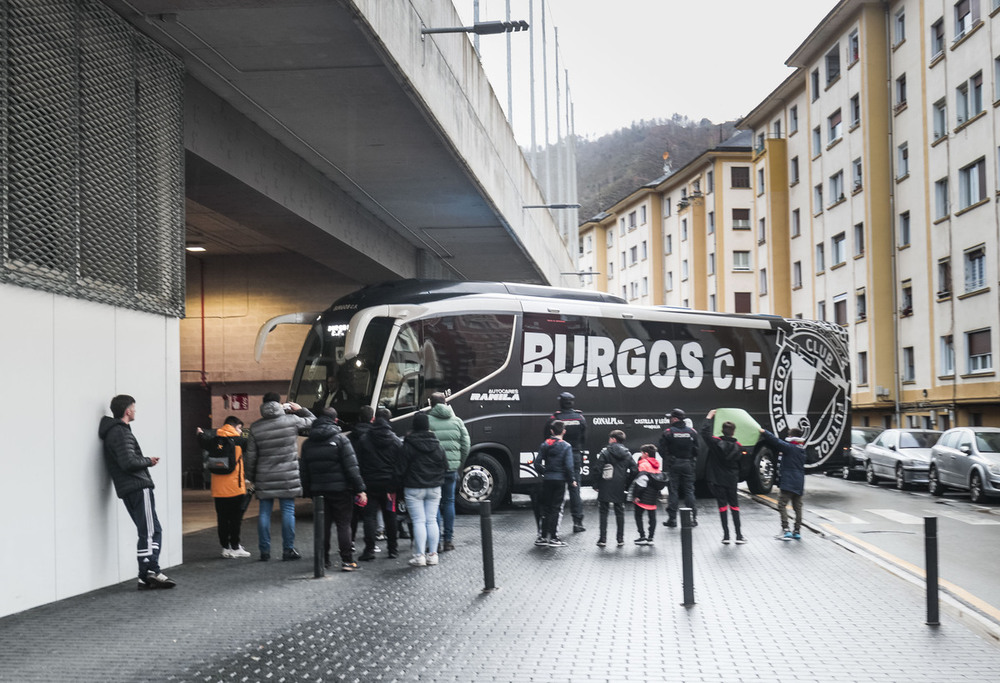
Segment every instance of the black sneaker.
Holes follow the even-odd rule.
[[[637,545],[647,545],[648,541],[645,536],[643,536],[636,539],[635,539],[634,543]]]
[[[596,544],[599,547],[603,548],[607,545],[605,540],[603,539],[599,539]]]
[[[350,572],[354,571],[358,569],[357,563],[353,562],[343,562],[341,566],[341,570],[346,572]]]
[[[397,550],[389,550],[387,555],[388,559],[394,559],[398,557],[398,553]]]
[[[552,537],[554,538],[548,540],[547,545],[550,547],[565,547],[569,545],[561,539],[557,537]]]
[[[259,561],[264,562],[265,562],[270,560],[270,553],[268,552],[261,552],[259,557]]]
[[[691,521],[691,527],[696,527],[698,526],[698,522],[696,517],[693,517]]]
[[[331,560],[329,559],[325,559],[324,561],[324,565],[325,569],[332,569],[333,565]]]
[[[146,588],[140,588],[140,590],[151,589],[169,589],[176,586],[176,582],[169,578],[161,572],[156,572],[149,570],[141,583],[145,583]]]
[[[622,539],[618,539],[617,543],[617,547],[619,547],[620,548],[625,546],[625,541]]]
[[[727,534],[726,536],[724,536],[721,542],[724,544],[730,544],[730,538]]]
[[[581,525],[583,524],[575,524],[572,529],[573,533],[578,533],[585,532],[586,528]]]
[[[676,519],[668,519],[667,521],[663,522],[663,525],[670,528],[676,528],[677,524]]]
[[[282,561],[288,561],[299,560],[303,556],[294,548],[283,550]]]
[[[546,547],[549,545],[548,539],[542,536],[538,536],[534,543],[535,546]]]
[[[361,561],[371,561],[375,560],[375,556],[374,552],[365,551],[358,559]]]
[[[746,544],[747,542],[746,538],[740,535],[736,537],[735,543],[739,545]]]

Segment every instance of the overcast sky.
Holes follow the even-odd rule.
[[[553,44],[553,25],[558,28],[560,80],[564,92],[563,73],[568,71],[576,134],[592,139],[642,119],[669,118],[676,112],[696,121],[706,117],[716,123],[747,114],[793,71],[783,63],[837,2],[828,0],[545,0],[549,50]],[[514,130],[521,145],[530,143],[529,39],[527,33],[511,33]],[[510,0],[511,18],[528,20],[533,4],[535,33],[536,139],[542,144],[541,55],[541,0]],[[503,35],[480,37],[482,60],[503,107],[507,108],[506,41]],[[480,21],[505,19],[507,0],[479,0]],[[466,24],[472,24],[474,0],[452,0]],[[550,141],[555,139],[554,95],[550,95]],[[553,59],[549,57],[549,91],[554,94]],[[565,112],[559,124],[565,129]]]

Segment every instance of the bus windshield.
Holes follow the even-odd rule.
[[[294,400],[318,415],[328,406],[336,409],[340,420],[348,425],[356,423],[360,406],[372,404],[372,397],[378,372],[393,325],[392,318],[375,318],[368,326],[358,356],[347,361],[344,351],[349,318],[324,317],[310,329],[294,372],[288,400]]]

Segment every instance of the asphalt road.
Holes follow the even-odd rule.
[[[931,496],[925,489],[897,491],[888,483],[874,487],[863,481],[850,481],[819,475],[806,477],[805,516],[826,532],[859,544],[885,560],[919,575],[926,568],[924,517],[937,517],[939,576],[942,586],[985,611],[1000,617],[1000,577],[996,574],[1000,563],[1000,503],[972,504],[966,494],[952,493],[942,497]]]

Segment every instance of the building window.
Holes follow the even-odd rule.
[[[666,290],[671,292],[674,288],[673,277],[673,272],[669,271],[666,275]]]
[[[813,150],[813,157],[819,156],[822,151],[822,141],[821,130],[820,126],[816,126],[813,130],[812,136]]]
[[[672,254],[672,235],[667,235],[665,243],[665,254]]]
[[[802,270],[801,261],[797,261],[793,263],[792,284],[793,288],[800,288],[802,285]]]
[[[982,73],[978,72],[967,81],[960,84],[956,89],[956,105],[957,125],[962,124],[983,111],[982,88]]]
[[[897,180],[904,178],[909,175],[908,152],[908,143],[904,142],[897,147]]]
[[[645,225],[647,222],[647,207],[644,205],[639,208],[639,221],[641,225]]]
[[[627,230],[626,225],[626,219],[624,216],[620,218],[620,234],[624,236],[625,235]]]
[[[841,325],[848,325],[847,312],[847,298],[846,294],[841,294],[834,297],[833,303],[834,313],[834,323]]]
[[[715,275],[715,252],[708,254],[708,275]]]
[[[858,352],[856,366],[856,381],[858,385],[864,386],[868,384],[868,379],[867,352]]]
[[[633,211],[628,214],[628,229],[631,230],[636,228],[637,224],[637,216],[636,211]]]
[[[910,280],[904,280],[901,287],[900,310],[900,315],[904,317],[912,315],[913,311],[912,285]]]
[[[627,266],[627,256],[625,250],[620,253],[620,266],[623,271]]]
[[[821,212],[823,207],[823,193],[822,184],[817,184],[814,188],[814,199],[815,213]]]
[[[944,53],[945,40],[944,35],[944,21],[942,17],[932,24],[931,29],[931,49],[932,59],[936,58]]]
[[[971,249],[965,251],[964,256],[965,278],[965,292],[968,293],[980,290],[986,288],[986,253],[984,245],[979,245]]]
[[[762,267],[759,271],[759,293],[762,297],[767,294],[767,269]]]
[[[844,176],[843,171],[839,171],[829,178],[830,198],[830,203],[833,204],[845,199],[844,190]]]
[[[686,281],[689,277],[689,273],[688,260],[684,259],[681,264],[681,280]]]
[[[638,296],[638,282],[630,282],[631,295],[630,299],[636,299]]]
[[[731,183],[733,188],[750,188],[750,171],[749,167],[743,166],[735,166],[731,168]]]
[[[671,203],[671,199],[669,197],[664,200],[664,217],[668,217],[672,215]]]
[[[791,184],[793,185],[798,183],[800,179],[799,162],[798,156],[791,158],[790,165],[790,174]]]
[[[622,294],[621,294],[623,299],[627,299],[628,297],[628,290],[626,285],[622,285]]]
[[[816,245],[816,268],[817,272],[821,272],[825,270],[825,246],[821,243]]]
[[[978,21],[978,0],[960,0],[954,6],[955,28],[955,38],[956,40],[964,36],[973,27],[974,19]],[[973,9],[977,16],[973,17]]]
[[[959,199],[960,209],[967,208],[986,198],[985,157],[959,170]]]
[[[865,244],[864,223],[859,223],[854,225],[854,256],[863,256],[865,252]]]
[[[911,245],[911,231],[910,212],[906,211],[899,214],[899,220],[898,224],[899,228],[898,235],[900,247]]]
[[[630,264],[633,265],[638,262],[638,250],[637,246],[632,246],[629,251],[630,255]]]
[[[779,139],[782,137],[781,132],[781,119],[776,119],[772,125],[772,132],[774,138]]]
[[[849,64],[853,64],[859,60],[860,50],[859,33],[857,29],[855,29],[850,32],[848,39],[848,55],[847,55]]]
[[[709,310],[715,312],[713,311],[717,311],[716,294],[709,294]]]
[[[815,102],[819,98],[820,92],[820,75],[818,67],[812,71],[810,75],[811,97],[811,101]]]
[[[841,138],[842,136],[842,119],[841,110],[839,109],[828,117],[828,142],[832,142]]]
[[[825,56],[826,78],[826,82],[827,86],[840,77],[840,60],[839,45],[835,45]]]
[[[858,191],[862,189],[863,183],[863,166],[861,158],[857,158],[852,163],[852,182],[854,191]]]
[[[797,208],[792,211],[791,216],[791,237],[798,237],[801,233],[801,221],[800,210]]]
[[[765,193],[765,178],[764,169],[760,168],[757,172],[757,194],[759,195]]]
[[[861,123],[860,95],[856,94],[850,98],[851,127],[855,127]]]
[[[755,149],[756,153],[760,153],[764,151],[765,139],[765,132],[761,131],[763,132],[758,133],[757,138]]]
[[[707,230],[708,234],[713,234],[715,231],[715,216],[714,212],[708,212],[707,217]]]
[[[750,251],[733,251],[733,271],[751,271],[750,255]]]
[[[947,123],[946,100],[942,99],[934,103],[933,108],[933,139],[937,140],[947,135]]]
[[[911,382],[915,381],[915,358],[914,347],[904,347],[902,357],[902,382]]]
[[[680,237],[682,242],[687,240],[688,236],[688,224],[687,219],[682,219],[681,224],[681,233]]]
[[[994,61],[994,100],[1000,99],[1000,55]]]
[[[647,241],[643,240],[641,244],[641,256],[642,260],[646,260],[648,258],[648,254]]]
[[[938,261],[938,289],[937,294],[938,298],[946,298],[951,296],[952,292],[952,282],[950,258],[946,257]]]
[[[641,292],[642,296],[648,296],[649,292],[648,281],[648,277],[644,276],[641,281],[642,285],[641,286]]]
[[[894,16],[893,27],[893,44],[897,45],[905,40],[905,12],[901,8]]]
[[[751,230],[750,219],[750,209],[746,208],[732,208],[733,230]]]
[[[761,244],[766,241],[766,218],[760,218],[758,222],[758,243]]]
[[[946,335],[941,337],[941,373],[944,375],[954,375],[955,371],[955,355],[953,335]]]
[[[948,192],[948,179],[944,178],[935,182],[935,220],[947,217],[950,211]]]
[[[826,322],[826,301],[818,301],[817,304],[816,315],[816,319],[822,321]]]
[[[842,264],[846,261],[846,234],[842,232],[833,237],[831,241],[831,249],[832,265],[836,266]]]
[[[614,236],[613,229],[607,231],[606,247],[610,248],[613,247],[614,241]]]
[[[608,278],[609,280],[614,279],[614,262],[609,260],[608,265]]]
[[[789,124],[790,134],[797,132],[799,127],[797,106],[792,106],[789,111]]]
[[[896,94],[896,110],[900,109],[907,104],[907,98],[906,75],[904,74],[896,78],[896,86],[895,90]]]
[[[967,349],[968,354],[967,359],[968,373],[984,372],[992,370],[991,337],[991,329],[985,329],[966,333]]]
[[[705,192],[710,193],[714,192],[714,171],[708,171],[706,175],[706,184],[707,188]]]

